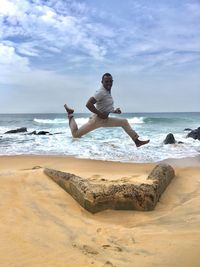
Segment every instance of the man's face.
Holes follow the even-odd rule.
[[[113,82],[112,76],[104,76],[103,80],[102,81],[103,87],[108,90],[110,90],[112,86]]]

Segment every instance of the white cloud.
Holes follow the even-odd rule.
[[[7,83],[9,84],[13,83],[13,75],[20,75],[23,73],[28,73],[30,70],[29,66],[29,62],[27,58],[17,55],[14,47],[5,45],[0,43],[0,79],[1,83]]]
[[[174,7],[162,2],[156,4],[156,8],[148,2],[128,2],[126,11],[129,17],[123,16],[119,17],[113,13],[109,16],[106,10],[98,16],[98,12],[92,7],[86,6],[86,4],[75,1],[43,1],[39,0],[30,2],[27,0],[2,0],[1,5],[0,14],[5,17],[0,26],[2,39],[9,38],[22,38],[31,39],[31,43],[27,40],[18,42],[16,50],[28,56],[45,56],[44,50],[58,54],[65,53],[70,49],[70,53],[79,53],[92,58],[97,61],[102,61],[109,57],[128,60],[136,56],[146,57],[146,54],[156,53],[160,53],[164,55],[163,59],[164,61],[166,51],[176,51],[189,52],[200,51],[200,38],[197,27],[194,27],[198,19],[196,15],[199,9],[199,4],[194,2],[184,5],[180,5],[178,8],[181,12],[177,12],[177,8]],[[117,23],[117,18],[120,24],[112,24],[112,22]],[[122,5],[122,13],[124,7]]]
[[[84,5],[71,1],[72,2],[57,1],[56,5],[54,1],[47,1],[45,5],[42,1],[29,2],[25,0],[20,1],[16,0],[4,0],[4,5],[1,5],[1,15],[5,17],[0,26],[2,30],[1,37],[2,39],[19,36],[23,36],[27,38],[32,38],[37,41],[37,46],[43,49],[46,46],[54,47],[54,49],[58,48],[57,53],[61,48],[64,49],[70,48],[71,49],[77,49],[97,60],[102,59],[106,52],[106,48],[99,42],[97,38],[90,33],[88,27],[88,16],[79,16],[80,12],[84,12],[86,9]],[[63,14],[59,13],[63,10]],[[31,50],[28,54],[32,54]]]
[[[124,16],[124,22],[122,22],[122,26],[118,28],[118,46],[114,47],[116,55],[118,51],[123,49],[122,57],[127,59],[131,58],[132,63],[135,56],[139,56],[148,59],[149,54],[153,54],[157,53],[165,59],[165,54],[169,52],[178,52],[187,53],[200,52],[200,40],[199,27],[200,19],[195,15],[188,11],[188,7],[175,1],[172,3],[162,2],[164,1],[159,2],[155,1],[155,3],[143,1],[133,1],[130,6],[129,17]],[[198,5],[195,5],[195,13],[198,9]],[[195,55],[191,54],[191,58],[195,59]],[[176,60],[172,61],[176,66]],[[129,18],[131,13],[131,19]],[[179,60],[177,62],[179,65]]]
[[[89,90],[88,82],[95,91],[99,83],[101,74],[108,71],[121,78],[121,87],[125,83],[127,90],[127,102],[133,96],[131,90],[134,78],[138,81],[138,88],[143,88],[144,92],[148,87],[155,88],[152,84],[156,79],[149,82],[143,75],[156,76],[172,73],[178,74],[185,73],[193,73],[198,77],[200,57],[199,13],[200,7],[197,1],[190,0],[176,1],[128,1],[122,4],[121,0],[101,1],[95,0],[91,1],[59,0],[50,0],[46,1],[38,0],[0,0],[0,82],[9,85],[16,91],[16,95],[10,96],[20,100],[20,96],[28,103],[33,98],[32,112],[36,103],[42,103],[48,95],[50,101],[48,106],[60,105],[64,97],[71,99],[72,104],[80,101],[84,96],[82,89]],[[191,77],[183,74],[183,83],[187,84],[191,83],[191,87],[196,88]],[[155,94],[159,91],[163,81],[159,85]],[[177,89],[169,82],[169,88]],[[25,111],[30,106],[23,106]],[[54,93],[59,89],[59,95]],[[75,96],[72,92],[76,92]]]
[[[17,12],[17,7],[13,2],[6,0],[1,0],[0,5],[0,15],[12,16],[16,14]]]

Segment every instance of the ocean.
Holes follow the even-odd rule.
[[[190,138],[186,138],[188,132],[183,129],[188,128],[195,129],[200,127],[200,112],[195,112],[191,113],[126,113],[119,115],[112,115],[126,118],[139,135],[141,140],[150,139],[150,144],[137,148],[128,135],[120,128],[103,128],[97,129],[78,139],[72,138],[68,123],[67,114],[0,114],[0,155],[48,155],[71,156],[81,158],[127,162],[157,162],[169,158],[173,158],[194,157],[200,154],[200,141]],[[30,135],[26,133],[4,134],[7,131],[18,128],[26,127],[28,132],[39,131],[48,131],[52,135]],[[74,115],[79,127],[88,120],[90,114],[79,113]],[[177,142],[184,142],[180,144],[166,145],[163,142],[168,133],[173,133]]]

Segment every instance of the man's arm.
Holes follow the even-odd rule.
[[[93,105],[97,102],[96,99],[93,97],[92,97],[87,101],[86,106],[91,112],[97,114],[100,118],[104,119],[108,118],[108,115],[110,114],[106,113],[103,113],[96,109],[97,108]]]

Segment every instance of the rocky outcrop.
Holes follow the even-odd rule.
[[[25,127],[21,127],[23,128],[20,128],[13,130],[8,131],[3,134],[17,133],[23,133],[27,132],[27,128]]]
[[[21,128],[19,128],[14,130],[10,130],[4,133],[4,134],[17,133],[26,133],[28,135],[53,135],[53,134],[47,131],[42,131],[36,132],[35,130],[29,133],[27,133],[27,128],[23,127]],[[61,134],[61,132],[57,133],[54,134]]]
[[[196,129],[191,131],[192,132],[188,133],[187,137],[190,137],[196,140],[196,139],[200,140],[200,127]]]
[[[5,134],[16,133],[27,132],[27,128],[25,127],[21,127],[23,128],[13,129],[15,130],[10,130],[4,133]]]
[[[164,144],[175,144],[176,142],[176,141],[173,134],[171,133],[169,133],[166,137],[164,141]]]
[[[138,184],[130,183],[126,183],[120,184],[116,182],[112,184],[106,185],[106,183],[94,183],[88,179],[82,178],[73,174],[67,173],[52,169],[45,168],[44,173],[50,177],[54,181],[59,185],[66,191],[84,208],[92,213],[95,213],[106,209],[129,210],[135,210],[146,211],[153,210],[157,203],[161,195],[175,175],[173,168],[169,165],[165,164],[159,164],[154,168],[150,174],[147,179],[147,183]],[[152,183],[148,183],[150,180]]]

